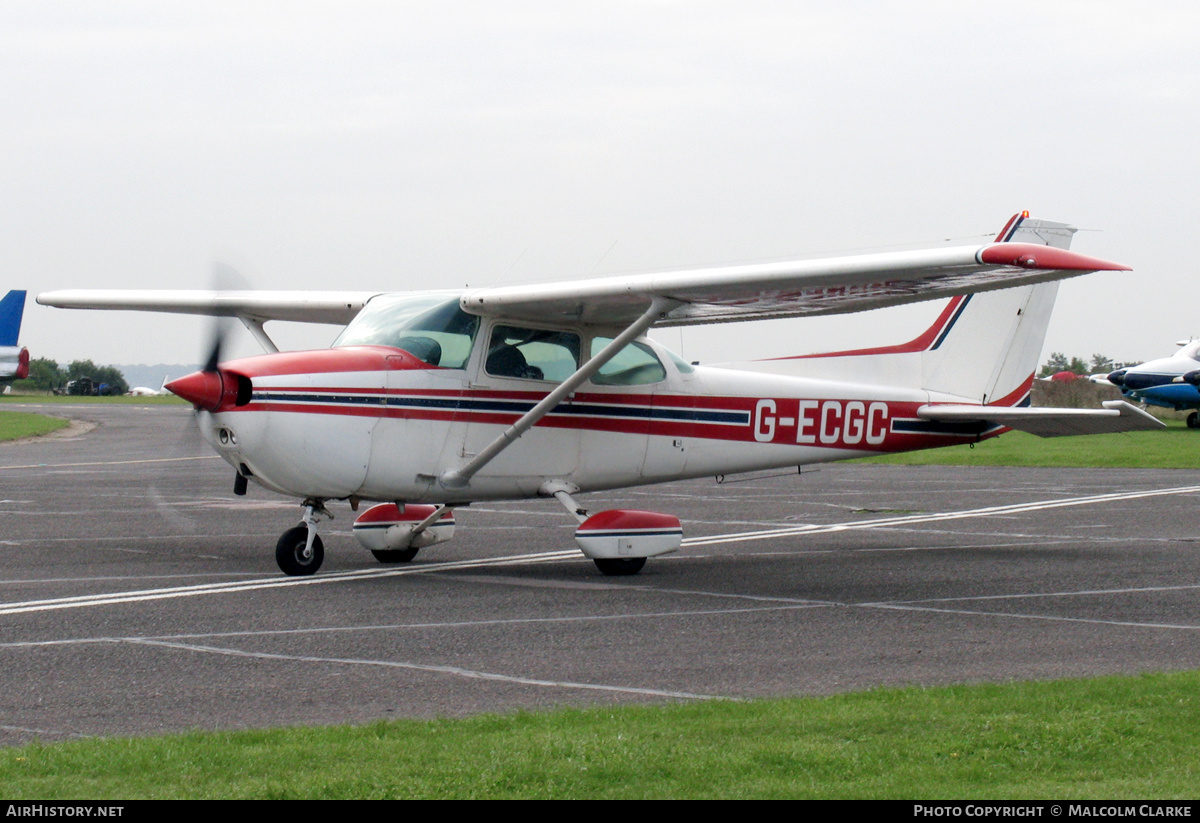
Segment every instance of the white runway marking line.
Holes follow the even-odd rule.
[[[179,649],[188,651],[265,660],[393,668],[456,676],[465,678],[553,688],[612,692],[666,698],[699,700],[730,699],[719,696],[647,688],[564,681],[548,680],[467,669],[459,667],[395,661],[279,654],[154,640],[129,640],[136,644]]]
[[[232,593],[268,589],[342,582],[350,580],[420,574],[444,570],[538,562],[551,562],[566,559],[578,559],[580,555],[574,550],[530,554],[414,566],[398,569],[374,569],[306,577],[269,578],[256,581],[239,581],[168,588],[74,596],[4,604],[0,604],[0,615],[6,615],[178,598],[211,594]]]
[[[727,616],[842,606],[847,604],[803,601],[791,602],[784,598],[774,598],[785,605],[659,612],[630,612],[622,614],[474,620],[323,627],[195,633],[149,636],[105,636],[25,641],[0,642],[0,650],[18,650],[36,648],[132,642],[157,641],[161,642],[207,639],[260,638],[388,631],[488,628],[498,626],[510,626],[645,620],[661,620],[665,618]],[[744,598],[766,600],[772,598]],[[695,592],[680,592],[688,595]]]
[[[844,523],[820,525],[810,524],[759,531],[691,538],[684,538],[683,545],[688,547],[768,539],[778,537],[881,528],[912,524],[1004,515],[1059,508],[1159,496],[1200,493],[1200,485],[1135,492],[1123,492],[991,507],[955,512],[914,515]]]
[[[988,611],[931,605],[938,603],[965,603],[1007,600],[1027,600],[1045,598],[1057,598],[1176,592],[1194,592],[1200,589],[1200,583],[1172,586],[1153,586],[1113,589],[950,597],[912,601],[889,601],[855,604],[860,607],[902,611],[913,611],[1032,620],[1037,620],[1147,628],[1196,631],[1200,629],[1200,624],[1180,624],[1127,621],[1054,615]]]
[[[1192,631],[1200,629],[1200,625],[1126,621],[1041,614],[1013,613],[976,610],[896,605],[879,604],[862,604],[863,607],[890,610],[1000,618],[1113,626],[1146,629],[1162,629]]]

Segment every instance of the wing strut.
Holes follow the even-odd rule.
[[[268,353],[278,353],[279,349],[277,347],[266,333],[264,327],[264,321],[260,319],[253,319],[243,314],[237,314],[238,318],[264,349]]]
[[[655,296],[647,309],[606,347],[586,362],[574,373],[484,448],[464,466],[443,473],[439,479],[443,487],[460,488],[466,485],[474,475],[564,400],[628,345],[682,303],[667,297]]]

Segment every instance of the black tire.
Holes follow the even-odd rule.
[[[628,576],[636,574],[641,571],[647,559],[643,557],[636,558],[595,558],[593,561],[598,569],[606,576]]]
[[[1200,428],[1200,413],[1193,411],[1188,416],[1186,421],[1188,429],[1189,428],[1195,429]]]
[[[324,555],[323,544],[319,536],[314,537],[311,554],[308,558],[304,556],[308,533],[307,527],[302,524],[283,533],[276,545],[276,558],[278,566],[288,576],[312,576],[322,565]]]
[[[409,562],[413,560],[419,551],[418,547],[411,547],[406,549],[392,550],[373,550],[371,552],[378,562],[388,564]]]

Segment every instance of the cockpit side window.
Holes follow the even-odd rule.
[[[493,376],[545,381],[562,382],[577,370],[580,347],[580,336],[572,332],[531,329],[498,324],[493,330],[484,366],[487,373]]]
[[[457,297],[449,299],[444,295],[396,295],[378,297],[372,300],[335,341],[334,346],[381,345],[404,350],[432,366],[451,369],[465,369],[479,326],[479,318],[462,311]]]
[[[633,342],[623,349],[591,378],[592,382],[597,385],[625,386],[644,385],[660,382],[666,378],[666,370],[652,348],[644,343]],[[614,339],[606,337],[593,337],[591,345],[591,353],[593,358]]]

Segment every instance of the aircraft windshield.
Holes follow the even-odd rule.
[[[419,296],[398,294],[374,297],[334,342],[334,346],[379,345],[405,350],[430,365],[454,369],[464,368],[469,358],[480,319],[461,311],[458,297],[448,297],[444,294]]]

